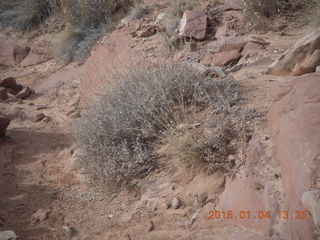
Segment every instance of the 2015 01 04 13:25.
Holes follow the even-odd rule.
[[[262,210],[255,212],[247,210],[243,210],[235,211],[231,210],[227,211],[221,211],[215,210],[213,211],[209,211],[209,219],[221,220],[224,219],[267,219],[271,218],[271,211],[269,210]],[[306,219],[310,216],[309,215],[307,210],[298,210],[291,212],[290,212],[286,210],[281,210],[272,214],[276,214],[276,216],[274,216],[280,219],[291,219],[295,220],[302,219]]]

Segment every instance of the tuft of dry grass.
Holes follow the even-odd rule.
[[[303,12],[310,9],[319,4],[319,0],[259,0],[245,0],[245,10],[247,21],[253,25],[253,28],[268,28],[272,20],[276,17],[280,15],[291,16],[297,12]]]
[[[0,23],[1,27],[11,27],[20,31],[25,32],[32,30],[38,26],[53,13],[54,10],[59,8],[59,1],[55,0],[41,0],[43,1],[37,0],[0,0]]]
[[[61,0],[61,8],[65,16],[66,28],[60,35],[59,39],[56,41],[54,54],[56,58],[61,60],[66,63],[77,60],[80,60],[88,56],[92,47],[98,40],[102,34],[113,29],[113,28],[120,19],[126,15],[133,6],[137,9],[139,5],[137,0],[96,0],[92,1],[86,0]]]
[[[109,191],[117,191],[123,186],[133,186],[142,178],[158,167],[156,152],[160,145],[166,144],[178,146],[175,151],[169,151],[170,155],[180,154],[186,157],[181,157],[182,162],[188,165],[197,161],[206,162],[205,168],[211,170],[220,169],[229,164],[225,158],[236,149],[229,146],[236,135],[236,128],[230,126],[225,118],[232,112],[236,112],[235,107],[239,100],[239,85],[230,79],[216,80],[199,74],[187,64],[180,63],[178,64],[162,64],[158,66],[141,69],[131,69],[125,74],[117,74],[112,81],[104,80],[104,90],[97,100],[83,112],[82,117],[75,127],[75,139],[79,148],[79,158],[95,185],[102,186]],[[204,136],[201,131],[190,132],[181,135],[180,124],[190,124],[204,112],[210,112],[210,122],[213,130]],[[172,142],[168,139],[177,139]],[[232,124],[237,125],[237,121]]]
[[[0,25],[3,27],[9,27],[23,32],[27,32],[37,27],[47,18],[56,11],[63,12],[64,20],[66,26],[64,30],[59,36],[54,47],[54,54],[57,59],[61,59],[66,63],[75,60],[86,58],[90,52],[91,48],[98,40],[102,33],[109,31],[115,26],[117,22],[131,10],[131,18],[138,18],[145,14],[145,8],[141,7],[140,0],[0,0]]]

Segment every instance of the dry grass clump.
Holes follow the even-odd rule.
[[[273,19],[273,18],[282,14],[283,15],[289,16],[293,14],[297,11],[304,11],[311,8],[316,5],[320,5],[318,0],[245,0],[245,4],[246,8],[245,9],[247,20],[252,23],[254,28],[268,28],[268,26]]]
[[[89,54],[91,49],[95,44],[101,35],[103,33],[112,29],[121,18],[131,10],[134,6],[138,6],[138,0],[61,0],[61,7],[65,17],[66,27],[56,42],[54,49],[55,49],[55,57],[62,60],[66,63],[76,60],[80,60],[87,57]]]
[[[132,186],[141,178],[147,175],[157,167],[156,156],[156,149],[165,142],[170,133],[177,136],[180,124],[192,123],[196,117],[203,112],[211,112],[211,122],[215,124],[215,117],[221,116],[226,117],[238,102],[239,86],[232,80],[215,80],[209,77],[200,75],[187,65],[183,64],[175,64],[171,65],[163,64],[158,66],[140,70],[130,70],[127,74],[115,76],[113,81],[105,81],[104,91],[93,105],[85,110],[75,129],[75,137],[80,151],[79,158],[94,183],[105,187],[109,190],[116,190],[123,186]],[[189,158],[208,162],[207,166],[218,163],[224,166],[227,155],[234,151],[229,150],[229,145],[235,134],[235,128],[230,127],[224,120],[218,121],[206,139],[201,132],[195,132],[193,136],[197,138],[197,142],[193,142],[193,138],[184,138],[173,144],[181,145],[181,149],[188,149],[183,153]],[[191,144],[193,148],[187,148]],[[184,139],[188,140],[185,144]]]
[[[167,10],[167,13],[171,15],[176,17],[181,18],[185,11],[188,10],[192,10],[198,5],[200,4],[193,0],[179,0],[177,1],[172,1]]]
[[[131,10],[130,18],[138,18],[145,14],[145,9],[141,7],[140,0],[0,0],[0,25],[3,27],[9,27],[24,32],[30,31],[38,26],[55,11],[64,13],[63,14],[66,27],[57,40],[54,46],[54,54],[56,58],[61,59],[67,63],[74,60],[79,60],[87,57],[92,47],[103,33],[112,29],[119,20],[123,17]]]
[[[59,2],[56,0],[0,0],[0,21],[1,27],[11,27],[19,30],[23,32],[29,31],[33,29],[42,23],[45,19],[49,17],[56,8],[59,8]]]
[[[198,3],[197,5],[196,1],[192,0],[177,0],[179,1],[174,1],[170,3],[169,7],[166,10],[166,12],[167,16],[164,22],[165,28],[167,35],[172,36],[177,28],[179,27],[180,21],[180,20],[182,16],[186,10],[192,10],[200,4]]]

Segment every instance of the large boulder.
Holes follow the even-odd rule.
[[[0,113],[0,138],[6,137],[5,136],[7,127],[8,127],[10,123],[10,119],[8,118],[4,115],[1,115]]]
[[[203,40],[206,38],[207,22],[207,16],[205,11],[203,10],[187,10],[183,15],[182,20],[181,18],[180,25],[179,34],[180,36],[189,37],[199,40]]]
[[[285,53],[269,67],[268,73],[275,75],[279,75],[286,76],[284,75],[293,76],[299,76],[307,73],[316,72],[316,67],[320,65],[320,28],[316,29],[316,30],[299,41]]]
[[[285,195],[283,208],[292,213],[305,209],[301,201],[303,194],[316,186],[317,181],[319,185],[320,159],[320,78],[320,74],[313,73],[293,80],[279,95],[271,107],[268,116],[268,120],[274,147],[274,157],[281,167],[283,178],[283,182],[282,186]],[[296,240],[301,239],[312,239],[313,229],[313,222],[311,217],[306,219],[292,220],[287,222],[284,228],[286,231],[286,239]]]

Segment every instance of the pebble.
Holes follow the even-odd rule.
[[[13,240],[17,239],[17,235],[13,231],[9,230],[10,231],[0,231],[0,240]]]
[[[176,197],[172,200],[171,205],[173,209],[177,209],[180,208],[181,204],[180,200]]]

